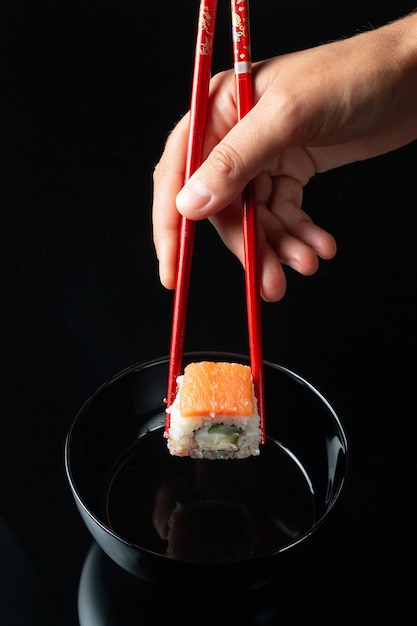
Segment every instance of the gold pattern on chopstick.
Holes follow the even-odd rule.
[[[206,34],[205,38],[202,41],[200,47],[200,54],[205,55],[212,55],[213,41],[212,33],[210,27],[212,20],[212,15],[211,15],[208,7],[202,4],[201,8],[200,21],[202,29]]]
[[[249,23],[248,4],[247,0],[237,0],[236,4],[243,4],[236,10],[232,11],[232,32],[233,42],[235,45],[235,55],[242,61],[250,59],[251,53],[249,39]]]

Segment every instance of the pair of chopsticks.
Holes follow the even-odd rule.
[[[242,223],[244,243],[245,278],[250,358],[251,369],[261,422],[262,437],[260,442],[265,443],[264,390],[261,309],[257,235],[256,203],[253,183],[251,182],[244,191],[242,197]],[[212,61],[217,5],[217,0],[201,0],[198,21],[191,99],[189,137],[185,178],[185,183],[202,162],[207,108]],[[174,296],[168,379],[167,408],[173,403],[177,389],[177,377],[181,374],[191,267],[196,223],[183,217],[181,219],[176,285]],[[237,120],[242,119],[252,107],[252,67],[248,0],[231,0],[233,55],[237,94]],[[166,412],[165,435],[169,428],[169,413]]]

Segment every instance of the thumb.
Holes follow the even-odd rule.
[[[241,121],[237,123],[219,143],[214,147],[205,160],[189,179],[177,196],[176,203],[178,211],[186,218],[196,220],[201,220],[218,212],[230,204],[236,199],[246,186],[270,161],[276,149],[272,144],[272,131],[267,132],[268,124],[260,123],[255,106]]]

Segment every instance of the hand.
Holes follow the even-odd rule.
[[[188,114],[184,117],[171,134],[154,174],[153,222],[155,247],[159,261],[161,283],[168,288],[175,287],[175,270],[180,214],[195,220],[209,218],[225,243],[243,263],[243,245],[241,229],[241,194],[249,180],[254,179],[258,206],[262,296],[272,302],[283,297],[286,285],[283,263],[306,275],[315,273],[320,259],[330,259],[336,254],[336,243],[331,235],[313,223],[302,207],[303,188],[314,174],[393,150],[417,138],[417,113],[414,104],[417,100],[417,15],[413,14],[383,27],[337,42],[255,63],[253,67],[254,108],[237,124],[234,71],[221,72],[211,80],[207,128],[203,163],[183,188],[188,132]]]

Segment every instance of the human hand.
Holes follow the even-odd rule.
[[[175,269],[180,215],[196,220],[209,218],[225,243],[243,263],[243,245],[241,223],[241,193],[249,181],[254,179],[258,209],[261,291],[265,300],[279,300],[285,294],[286,280],[282,264],[288,265],[306,276],[317,271],[320,258],[329,259],[336,254],[336,243],[332,236],[314,223],[302,208],[303,188],[314,174],[395,149],[417,137],[417,116],[414,104],[417,98],[417,49],[416,45],[417,15],[413,15],[378,29],[337,42],[255,63],[253,67],[254,108],[237,124],[234,71],[221,72],[211,80],[208,118],[203,163],[183,188],[188,134],[188,115],[184,117],[171,134],[154,174],[153,222],[155,247],[159,261],[161,283],[168,288],[175,287]]]

